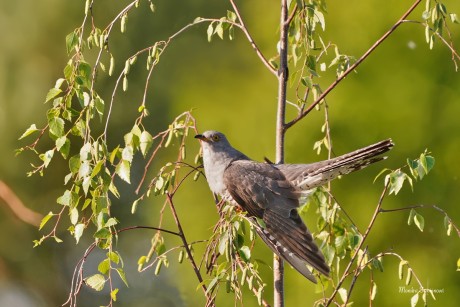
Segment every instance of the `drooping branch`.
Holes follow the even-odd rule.
[[[238,18],[240,26],[240,28],[243,32],[254,50],[263,63],[272,74],[277,75],[277,71],[276,70],[265,57],[260,50],[256,44],[250,33],[247,28],[242,18],[238,8],[235,3],[234,0],[229,0]]]
[[[406,19],[421,2],[423,0],[416,0],[412,5],[401,17],[389,30],[368,49],[362,56],[331,84],[325,91],[321,93],[317,99],[301,112],[291,121],[285,124],[284,128],[287,130],[288,129],[301,120],[313,110],[317,105],[321,103],[324,99],[340,82],[360,65],[371,53],[393,33]]]

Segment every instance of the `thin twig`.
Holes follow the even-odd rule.
[[[255,42],[248,30],[242,18],[238,8],[235,3],[234,0],[229,0],[238,18],[239,22],[241,25],[240,29],[243,31],[252,47],[262,62],[272,74],[277,75],[277,71],[276,70],[269,62],[262,53]]]
[[[284,128],[287,130],[311,112],[315,107],[317,105],[322,102],[325,97],[348,75],[358,67],[378,46],[384,41],[403,23],[404,23],[409,14],[420,4],[422,0],[416,0],[413,4],[401,17],[389,30],[368,49],[362,56],[341,75],[311,104],[301,113],[297,114],[299,115],[291,121],[285,124]]]
[[[197,277],[201,287],[202,288],[207,299],[207,305],[209,301],[210,302],[213,302],[213,300],[209,295],[207,288],[203,281],[203,279],[199,270],[196,264],[189,246],[184,233],[173,202],[172,197],[169,193],[166,193],[167,199],[178,230],[189,260]]]
[[[454,223],[445,210],[442,209],[435,205],[429,205],[419,204],[421,205],[416,205],[399,208],[391,209],[380,209],[380,212],[383,213],[393,212],[398,211],[402,211],[419,208],[431,208],[436,210],[442,213],[447,218],[449,222],[456,231],[458,236],[460,237],[460,228]]]

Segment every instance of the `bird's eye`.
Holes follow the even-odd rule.
[[[220,136],[218,134],[214,134],[213,136],[212,134],[212,139],[215,143],[216,142],[220,140]]]

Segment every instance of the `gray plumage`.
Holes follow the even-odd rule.
[[[308,279],[316,283],[316,279],[307,267],[307,264],[328,277],[329,268],[325,261],[324,257],[314,242],[311,234],[298,214],[299,198],[313,188],[323,185],[340,175],[346,174],[363,168],[372,163],[384,159],[379,155],[391,149],[393,145],[392,140],[386,140],[332,159],[309,164],[270,164],[257,162],[250,159],[245,155],[231,146],[224,134],[216,131],[207,131],[196,136],[201,142],[205,174],[211,191],[227,201],[238,204],[245,212],[254,225],[259,235],[270,248]],[[264,225],[259,224],[256,219],[262,219]]]

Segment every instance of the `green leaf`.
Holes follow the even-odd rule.
[[[78,37],[77,33],[73,32],[72,32],[66,36],[66,46],[67,52],[69,55],[78,43]]]
[[[419,297],[419,293],[417,293],[413,296],[412,297],[410,301],[411,307],[415,307],[417,304]]]
[[[223,26],[221,22],[219,22],[216,27],[215,29],[215,33],[218,33],[216,34],[220,37],[219,38],[223,39],[223,32],[224,34]]]
[[[57,139],[56,140],[56,147],[57,149],[65,159],[67,158],[70,151],[70,141],[65,135]]]
[[[77,208],[74,208],[70,209],[70,220],[73,225],[77,224],[79,216],[79,212]]]
[[[250,260],[251,256],[251,251],[249,247],[247,246],[242,246],[238,251],[239,254],[245,262],[248,262]]]
[[[125,93],[128,89],[128,80],[126,74],[123,79],[122,88]]]
[[[214,23],[210,23],[207,29],[207,36],[208,42],[211,42],[213,33],[214,33],[213,24]]]
[[[377,269],[378,269],[382,272],[384,271],[383,266],[383,265],[380,259],[375,258],[373,259],[372,260],[372,266]]]
[[[39,229],[40,231],[51,218],[52,217],[55,215],[54,213],[50,211],[47,215],[43,217],[39,226]]]
[[[99,291],[103,290],[104,286],[106,281],[104,276],[100,274],[95,274],[85,279],[86,284],[90,287],[97,291]]]
[[[72,201],[72,192],[68,190],[66,190],[62,196],[58,197],[57,202],[59,204],[65,206],[70,206]]]
[[[114,218],[109,218],[105,224],[105,227],[111,227],[116,225],[117,223],[118,225],[118,221]]]
[[[55,142],[57,150],[60,151],[60,150],[64,145],[67,139],[67,137],[65,135],[61,137],[55,140],[57,141]]]
[[[227,10],[227,19],[231,21],[235,22],[237,18],[237,16],[233,11]]]
[[[133,159],[134,151],[132,146],[126,146],[122,151],[122,160],[129,161],[131,163]]]
[[[75,240],[76,238],[76,242],[78,245],[79,240],[81,237],[83,233],[85,226],[84,224],[80,223],[76,225],[75,224],[74,234]]]
[[[377,286],[375,282],[372,282],[372,286],[371,290],[370,299],[373,301],[374,300],[377,293]]]
[[[116,270],[118,273],[120,277],[127,287],[128,287],[128,283],[123,269],[121,268],[116,268]]]
[[[407,179],[412,188],[412,179],[406,174],[400,170],[396,170],[385,177],[385,184],[389,184],[389,194],[395,193],[394,194],[396,195],[401,189],[405,180]]]
[[[148,131],[144,130],[141,134],[140,139],[140,150],[143,156],[145,157],[151,147],[153,143],[153,139],[151,135]]]
[[[94,167],[93,169],[90,177],[92,178],[98,174],[102,168],[103,164],[104,166],[104,161],[102,160],[100,160]]]
[[[104,275],[108,273],[110,269],[110,259],[108,258],[106,258],[99,263],[98,267],[98,271]]]
[[[340,288],[338,291],[339,295],[341,299],[344,303],[346,302],[348,297],[347,290],[344,288]]]
[[[411,225],[415,215],[416,215],[417,212],[413,209],[411,209],[408,220],[408,225]]]
[[[137,207],[139,203],[140,199],[137,199],[133,202],[131,212],[132,214],[136,214],[135,213],[137,209]]]
[[[210,283],[208,285],[206,293],[207,294],[215,287],[220,278],[220,276],[216,276],[216,277],[212,279]]]
[[[19,138],[18,140],[20,140],[37,131],[39,130],[37,129],[35,124],[32,124]]]
[[[112,183],[114,182],[110,182],[109,187],[109,191],[112,192],[112,193],[115,197],[120,198],[120,194],[118,190],[114,184]]]
[[[123,160],[122,159],[116,168],[116,173],[120,178],[128,183],[130,183],[130,170],[131,166],[129,162],[130,161]]]
[[[105,105],[104,100],[102,100],[98,95],[95,100],[95,107],[98,114],[99,114],[100,120],[102,120],[104,112]]]
[[[45,103],[49,102],[50,101],[56,97],[61,93],[62,93],[62,90],[55,88],[51,88],[48,92],[46,96]]]
[[[54,154],[54,150],[52,149],[53,150],[49,150],[43,154],[39,155],[40,159],[44,162],[44,167],[47,168],[52,159]]]
[[[331,265],[335,256],[335,249],[332,247],[328,245],[325,245],[323,248],[323,253],[325,257],[326,262],[330,265]]]
[[[101,229],[97,231],[94,235],[95,238],[103,239],[107,239],[111,237],[112,235],[112,234],[109,229],[105,228],[101,228]]]
[[[80,167],[78,173],[80,178],[84,178],[89,176],[90,175],[92,170],[89,161],[83,161],[80,165]]]
[[[56,117],[51,117],[48,122],[50,134],[58,138],[62,136],[63,136],[64,130],[64,121],[62,118]]]
[[[407,270],[406,282],[405,280],[406,285],[409,285],[412,279],[412,270],[413,269],[409,268]]]
[[[91,86],[91,79],[92,71],[91,66],[87,63],[83,61],[81,61],[78,66],[78,74],[80,78],[83,83],[82,85],[86,86],[88,88],[92,87]]]
[[[120,289],[116,288],[111,291],[110,295],[113,301],[116,301],[117,299],[117,294],[119,290]]]
[[[419,229],[423,232],[424,226],[424,220],[423,216],[417,213],[416,213],[414,217],[414,222]]]
[[[69,160],[69,168],[72,174],[75,174],[79,172],[80,166],[80,156],[78,155],[74,155],[76,156],[72,156]]]
[[[401,260],[399,264],[398,272],[398,276],[401,281],[403,278],[403,269],[405,265],[407,265],[408,262],[405,260]]]
[[[219,242],[218,250],[221,255],[225,255],[225,251],[227,247],[229,238],[227,233],[225,233],[220,239],[220,244]]]
[[[115,252],[111,251],[107,253],[107,257],[113,262],[117,264],[120,262],[120,258],[117,252]]]

